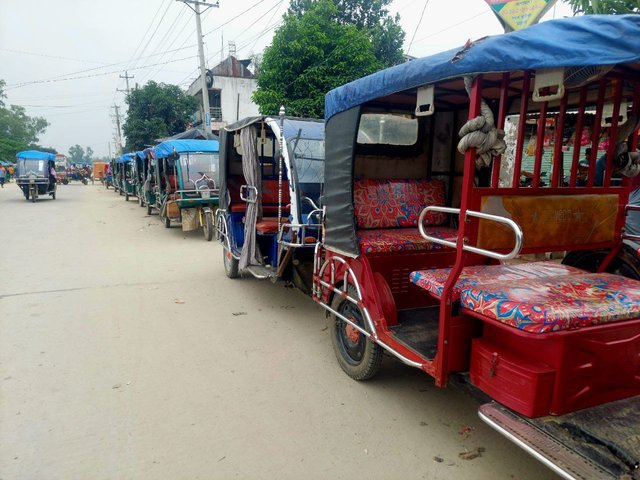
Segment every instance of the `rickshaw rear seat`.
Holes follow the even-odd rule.
[[[390,229],[359,230],[356,232],[361,253],[379,253],[410,252],[423,252],[433,250],[441,250],[445,247],[439,244],[431,242],[422,237],[422,236],[417,228],[393,228]],[[446,227],[426,227],[426,230],[430,235],[444,240],[455,241],[457,234],[457,229]]]
[[[452,291],[452,301],[459,300],[461,291],[473,287],[500,282],[511,282],[534,278],[545,278],[564,275],[587,273],[577,268],[552,262],[543,261],[510,265],[484,265],[464,267]],[[410,278],[412,283],[428,292],[435,297],[440,298],[451,270],[450,268],[441,268],[415,271],[411,273]]]
[[[256,231],[260,234],[274,234],[278,232],[278,217],[265,217],[256,223]]]
[[[464,288],[460,292],[460,303],[461,309],[484,321],[495,322],[527,332],[541,334],[611,323],[640,318],[640,281],[608,273],[585,273],[537,278],[481,284]]]
[[[264,213],[272,213],[277,214],[278,210],[278,180],[272,179],[262,179],[262,209]],[[228,178],[227,186],[231,200],[230,207],[231,212],[245,212],[247,208],[247,203],[241,200],[239,192],[242,185],[246,184],[243,177],[236,176]],[[290,197],[288,180],[282,180],[282,196],[281,201],[283,214],[288,216],[289,212]]]
[[[442,245],[430,242],[422,237],[418,230],[418,221],[421,211],[428,205],[445,206],[445,183],[439,180],[415,179],[360,179],[354,183],[354,210],[357,228],[357,236],[361,253],[422,252],[437,249],[443,249]],[[448,240],[456,239],[457,230],[442,226],[447,218],[444,213],[431,212],[425,219],[426,230],[433,236]]]

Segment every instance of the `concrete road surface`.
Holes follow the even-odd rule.
[[[300,292],[250,278],[228,280],[223,273],[221,248],[215,242],[207,243],[200,232],[183,233],[179,228],[164,229],[157,216],[146,216],[146,210],[99,185],[74,184],[59,187],[58,200],[43,199],[34,204],[25,201],[13,182],[0,191],[0,479],[365,479],[555,479],[551,472],[477,419],[477,401],[454,389],[438,390],[428,376],[386,357],[381,374],[370,382],[357,383],[342,373],[333,356],[323,311]],[[458,455],[479,449],[481,455],[467,461]]]

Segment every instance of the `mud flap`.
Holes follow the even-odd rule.
[[[635,480],[640,479],[639,461],[640,455],[640,398],[630,398],[560,416],[550,416],[532,419],[523,417],[503,406],[494,402],[483,405],[479,408],[479,415],[482,420],[546,465],[563,478],[571,480],[605,480],[616,479]]]

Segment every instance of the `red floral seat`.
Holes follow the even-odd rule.
[[[577,268],[552,262],[534,262],[514,265],[485,265],[464,267],[453,289],[451,300],[455,301],[459,299],[461,290],[491,283],[522,280],[530,278],[544,278],[572,274],[582,274],[586,272]],[[413,271],[409,277],[414,284],[428,291],[436,297],[440,297],[451,270],[450,268]]]
[[[420,252],[445,248],[443,245],[437,244],[424,239],[417,228],[391,228],[391,229],[357,230],[357,235],[361,253],[373,253],[412,252]],[[427,227],[426,229],[429,235],[446,240],[455,241],[457,234],[457,230],[452,228],[444,227]]]
[[[534,278],[511,282],[500,282],[463,289],[460,294],[461,307],[487,318],[524,331],[538,334],[640,318],[640,282],[628,278],[606,273],[595,274],[569,275],[546,278]]]

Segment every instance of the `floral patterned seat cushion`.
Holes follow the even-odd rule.
[[[527,279],[516,282],[502,282],[468,288],[461,291],[460,297],[461,307],[477,313],[482,316],[528,332],[540,334],[638,318],[640,317],[640,282],[628,278],[606,273],[569,275],[547,278]]]
[[[517,281],[530,278],[544,278],[572,274],[582,274],[586,272],[577,268],[552,262],[533,262],[513,265],[485,265],[464,267],[453,289],[452,296],[453,302],[459,299],[461,290],[491,283],[511,281]],[[413,271],[409,277],[413,283],[429,292],[436,297],[440,297],[451,270],[450,268]]]
[[[360,230],[356,231],[358,239],[361,253],[373,253],[412,252],[420,252],[445,248],[443,245],[433,243],[423,238],[417,228],[392,228],[390,229]],[[457,234],[457,230],[452,228],[444,227],[426,227],[427,233],[436,237],[451,241],[455,241]]]
[[[420,214],[425,207],[433,205],[440,206],[445,206],[445,189],[444,182],[440,180],[412,179],[360,179],[355,182],[354,189],[354,205],[357,228],[362,229],[409,227],[417,227]],[[446,220],[446,214],[437,212],[430,212],[425,219],[425,224],[432,225],[442,225]]]

